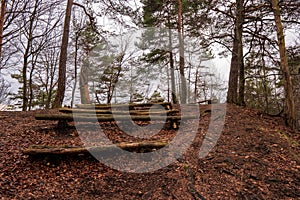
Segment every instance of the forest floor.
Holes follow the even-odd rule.
[[[206,157],[199,158],[198,153],[210,120],[210,114],[200,117],[198,133],[193,143],[183,157],[178,159],[172,164],[157,171],[146,173],[130,173],[118,171],[108,167],[90,156],[32,157],[23,154],[23,150],[32,145],[59,145],[82,146],[83,144],[74,127],[68,127],[60,130],[56,128],[57,122],[45,121],[38,121],[34,119],[36,113],[57,113],[57,110],[20,112],[0,112],[0,198],[5,199],[164,199],[275,199],[300,199],[300,134],[285,127],[282,119],[261,114],[258,111],[231,105],[227,105],[226,119],[223,131],[216,145]],[[127,137],[116,131],[116,127],[105,124],[106,131],[111,133],[110,139],[117,141],[127,141]],[[175,130],[163,130],[161,134],[166,138],[174,137]]]

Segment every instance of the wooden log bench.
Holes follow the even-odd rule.
[[[95,116],[79,114],[74,117],[74,115],[72,114],[37,114],[35,117],[36,120],[45,120],[58,121],[58,127],[66,127],[68,122],[73,122],[76,117],[76,121],[83,122],[92,122],[96,120],[95,115],[97,118],[97,122],[102,122],[125,121],[129,119],[128,116],[121,115],[101,114],[93,115]],[[178,126],[181,120],[194,119],[196,119],[200,116],[166,116],[152,115],[151,117],[146,115],[132,115],[131,118],[132,121],[144,121],[142,122],[151,121],[159,121],[170,122],[171,128],[176,129],[178,129]]]
[[[196,102],[199,104],[207,103],[208,104],[218,104],[219,102],[219,100],[217,99],[207,99],[209,100],[204,100]]]
[[[162,103],[156,103],[134,104],[123,104],[101,105],[83,104],[77,105],[77,108],[62,108],[58,110],[64,114],[38,114],[35,116],[36,120],[45,120],[58,121],[58,128],[64,128],[68,126],[68,122],[72,122],[75,121],[74,116],[76,117],[76,121],[85,122],[95,122],[95,115],[97,118],[98,122],[107,122],[124,121],[130,119],[126,114],[130,113],[131,120],[136,122],[139,121],[143,122],[156,121],[161,121],[169,123],[169,127],[173,129],[178,129],[181,122],[181,120],[196,119],[200,116],[180,116],[180,111],[176,109],[172,109],[172,106],[170,102],[164,102]],[[150,106],[160,105],[166,109],[164,111],[157,109],[153,108],[149,110]],[[131,109],[128,111],[128,107]],[[127,111],[124,110],[125,107]]]
[[[23,150],[23,153],[26,155],[36,156],[37,155],[68,155],[89,154],[91,150],[93,152],[109,151],[113,151],[116,147],[125,150],[135,152],[149,152],[165,147],[168,143],[165,141],[144,141],[142,142],[133,142],[129,143],[127,142],[123,142],[112,145],[99,145],[90,147],[70,146],[49,146],[37,145],[33,145]]]
[[[178,116],[180,111],[172,108],[172,104],[169,102],[161,102],[159,103],[154,103],[132,104],[113,104],[109,105],[105,104],[94,104],[96,105],[88,104],[82,104],[76,105],[76,108],[66,108],[66,107],[59,109],[59,113],[60,112],[65,114],[44,114],[36,115],[36,120],[47,120],[58,121],[58,127],[63,128],[67,127],[68,122],[74,121],[74,114],[75,114],[77,121],[87,122],[91,121],[95,121],[93,116],[97,115],[98,122],[105,122],[122,121],[130,119],[124,115],[130,114],[132,121],[147,121],[154,120],[158,121],[165,120],[165,114],[169,118],[165,121],[170,122],[170,128],[177,129],[181,118]],[[161,105],[165,109],[161,111]],[[160,107],[160,109],[154,107],[156,106]]]
[[[129,110],[129,112],[116,110],[114,111],[110,110],[106,110],[96,109],[95,110],[91,109],[87,109],[69,108],[61,108],[60,107],[59,112],[64,113],[71,114],[69,113],[84,114],[111,114],[122,115],[130,113],[128,114],[132,115],[166,115],[164,114],[170,115],[174,115],[180,112],[179,111],[175,109],[162,111],[160,110],[150,110],[152,111],[146,110]]]
[[[77,108],[86,109],[106,110],[115,109],[122,110],[130,108],[128,109],[131,110],[146,110],[153,106],[161,106],[165,108],[167,110],[171,110],[172,108],[172,103],[170,102],[163,102],[159,103],[143,103],[137,104],[139,103],[123,104],[77,104],[76,106]]]

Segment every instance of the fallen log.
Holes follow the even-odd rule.
[[[69,155],[88,154],[91,152],[111,151],[116,150],[117,147],[122,149],[124,150],[138,152],[148,152],[159,149],[165,147],[168,143],[164,141],[151,141],[149,142],[141,142],[125,143],[127,142],[120,143],[113,145],[104,145],[91,147],[87,147],[65,146],[37,146],[35,145],[23,150],[23,154],[28,155]]]

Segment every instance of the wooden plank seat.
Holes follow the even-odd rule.
[[[150,117],[151,116],[143,115],[132,115],[131,118],[132,121],[161,121],[170,122],[170,124],[173,129],[177,129],[179,124],[181,120],[185,119],[196,119],[199,117],[197,116],[162,116],[154,115]],[[67,122],[71,122],[75,120],[73,114],[37,114],[35,117],[36,120],[43,120],[58,121],[58,126],[61,127],[65,127]],[[101,114],[99,115],[95,115],[97,118],[97,122],[101,122],[125,121],[128,120],[128,116],[121,115]],[[80,115],[76,115],[76,121],[85,122],[91,122],[95,121],[95,117],[88,115],[78,114]]]
[[[99,145],[91,147],[69,146],[45,146],[41,145],[39,146],[33,145],[23,150],[23,153],[27,155],[35,156],[40,155],[69,155],[88,154],[91,152],[89,151],[95,152],[108,151],[115,150],[116,147],[119,148],[129,151],[138,152],[149,152],[165,147],[168,143],[165,141],[145,141],[141,142],[123,142],[112,145]]]
[[[150,115],[152,120],[162,120],[164,115],[170,116],[174,116],[179,115],[179,110],[173,109],[171,102],[160,102],[158,103],[142,103],[120,104],[80,104],[76,105],[76,108],[68,108],[66,107],[59,109],[59,112],[67,114],[76,114],[76,116],[81,115],[77,119],[81,121],[88,121],[92,120],[91,115],[93,116],[96,114],[99,122],[111,122],[115,121],[118,117],[118,121],[128,119],[123,115],[129,114],[132,116],[137,116],[132,119],[134,121],[150,121]],[[69,121],[74,121],[71,116],[66,115],[64,116],[57,115],[57,116],[51,115],[53,116],[43,116],[43,120],[59,120],[58,125],[61,127],[65,127]],[[179,121],[177,118],[172,119],[170,118],[166,120],[174,125],[170,125],[173,127],[178,127]],[[42,120],[42,116],[37,115],[35,119]],[[161,116],[161,118],[156,118],[152,116]],[[161,111],[161,105],[165,109]],[[154,107],[159,105],[160,109]],[[141,115],[143,117],[137,117]],[[112,113],[114,116],[113,118]]]
[[[87,109],[71,108],[62,108],[58,110],[62,113],[65,113],[70,114],[68,113],[85,114],[115,114],[120,115],[128,113],[129,112],[116,110],[114,111],[108,110],[94,109],[96,110],[91,109]],[[158,110],[150,110],[152,111],[144,110],[130,110],[129,113],[131,115],[166,115],[164,114],[170,115],[174,115],[180,112],[178,111],[180,110],[173,109],[171,110],[164,110],[166,111]]]
[[[162,106],[167,110],[168,110],[172,109],[172,105],[171,102],[162,102],[160,103],[141,103],[121,104],[80,104],[76,105],[77,108],[86,109],[93,109],[108,110],[112,108],[118,109],[120,110],[124,109],[135,110],[143,110],[148,109],[152,106],[158,105],[156,106]]]
[[[198,118],[200,116],[180,116],[180,111],[176,109],[172,109],[171,110],[172,106],[170,102],[166,102],[162,103],[157,103],[135,104],[123,104],[101,105],[83,104],[77,105],[77,108],[62,108],[58,110],[64,114],[38,114],[34,117],[38,120],[45,120],[58,121],[58,127],[63,128],[67,127],[68,123],[74,121],[74,114],[76,118],[76,121],[85,122],[95,122],[95,115],[97,118],[98,122],[105,122],[126,121],[129,119],[136,122],[137,121],[145,122],[154,121],[166,122],[170,124],[170,128],[177,129],[181,121],[181,120],[194,119]],[[165,110],[158,109],[152,108],[150,111],[149,108],[154,105],[160,105],[164,106]],[[133,108],[129,111],[121,110],[124,108],[128,109],[128,107]],[[126,115],[130,114],[130,119]],[[111,108],[115,108],[112,112]]]
[[[143,121],[160,120],[158,121],[165,120],[171,120],[192,119],[196,119],[199,117],[197,116],[165,116],[167,117],[161,116],[143,116],[145,115],[137,116],[134,115],[130,118],[134,121]],[[35,117],[36,120],[52,120],[50,121],[64,120],[70,122],[70,121],[74,121],[74,116],[71,114],[37,114]],[[119,121],[125,120],[129,118],[128,117],[123,115],[112,115],[108,114],[106,115],[96,115],[98,122]],[[90,121],[95,118],[95,117],[88,115],[77,115],[76,118],[79,121],[86,122]]]

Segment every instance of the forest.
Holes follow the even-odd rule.
[[[67,0],[1,0],[0,23],[0,198],[5,199],[191,199],[201,200],[210,199],[300,199],[300,193],[300,37],[300,1],[295,0]]]
[[[211,99],[259,109],[263,112],[274,115],[284,114],[290,126],[295,126],[297,113],[295,92],[298,85],[296,76],[299,72],[299,1],[263,1],[259,0],[227,1],[204,0],[200,1],[151,1],[122,1],[105,0],[101,1],[62,1],[24,0],[8,1],[3,0],[1,8],[0,40],[1,50],[1,84],[0,97],[1,103],[15,104],[24,111],[39,108],[52,108],[64,105],[72,106],[76,103],[111,103],[148,101],[158,96],[167,101],[186,103],[194,103],[204,100]],[[226,67],[212,64],[213,58],[230,58],[230,69],[219,70]],[[18,90],[12,90],[11,82],[18,86]]]

